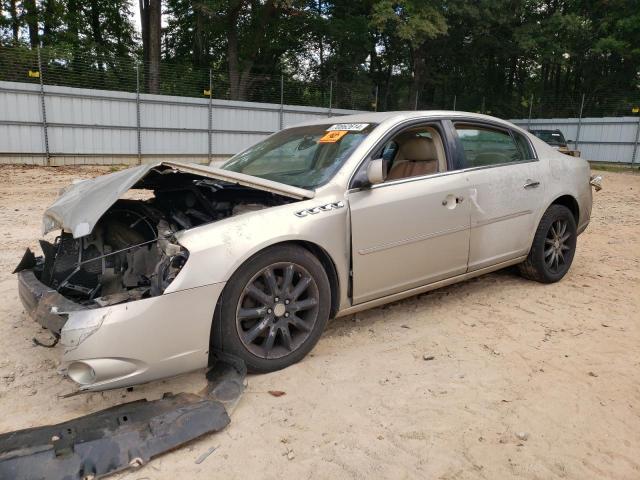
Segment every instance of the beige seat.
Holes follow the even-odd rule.
[[[401,145],[396,158],[387,176],[387,180],[394,180],[431,174],[438,172],[438,157],[436,148],[432,139],[423,137],[415,137],[407,140]]]

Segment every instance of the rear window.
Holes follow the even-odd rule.
[[[514,140],[508,131],[481,126],[467,125],[456,125],[455,127],[464,151],[467,168],[505,164],[524,160],[524,153]]]
[[[513,136],[515,139],[517,147],[521,155],[522,159],[527,160],[535,159],[536,158],[531,147],[530,143],[525,136],[516,131],[512,131]]]

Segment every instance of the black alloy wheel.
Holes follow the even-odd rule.
[[[251,257],[234,273],[227,283],[216,308],[211,336],[212,348],[240,357],[245,363],[249,371],[260,373],[269,372],[281,369],[300,361],[317,343],[327,323],[331,308],[331,290],[327,274],[321,262],[307,249],[296,245],[283,245],[269,248]]]
[[[309,337],[318,318],[319,290],[315,280],[305,268],[292,262],[270,264],[254,275],[245,288],[239,300],[236,313],[236,325],[242,344],[252,353],[262,359],[280,358],[299,348]]]
[[[543,283],[551,283],[556,282],[563,278],[570,268],[575,254],[577,239],[577,232],[576,221],[573,214],[567,207],[557,204],[553,204],[547,210],[542,217],[536,231],[530,251],[526,260],[519,265],[520,273],[526,278]]]
[[[560,218],[554,221],[549,228],[545,241],[545,248],[544,253],[545,263],[549,271],[555,274],[559,273],[566,267],[568,254],[571,249],[570,243],[572,235],[568,228],[568,220]]]

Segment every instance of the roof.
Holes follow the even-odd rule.
[[[487,120],[502,123],[511,127],[515,126],[509,122],[495,117],[476,113],[460,111],[434,110],[427,110],[423,111],[400,111],[378,112],[366,112],[350,115],[318,119],[305,122],[295,126],[310,125],[321,125],[329,123],[381,123],[387,121],[396,122],[406,120],[434,117],[455,117],[476,118],[479,120]]]

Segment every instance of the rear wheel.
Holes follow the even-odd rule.
[[[526,278],[544,283],[552,283],[561,280],[569,269],[575,253],[577,238],[577,232],[575,220],[571,211],[564,206],[554,204],[549,207],[543,216],[537,229],[530,252],[527,258],[519,267],[520,273]]]
[[[272,247],[260,253],[250,259],[237,270],[227,284],[217,308],[213,336],[214,347],[242,358],[251,372],[268,372],[281,369],[299,361],[314,347],[326,326],[330,309],[330,287],[326,273],[317,258],[303,247],[293,246]]]

